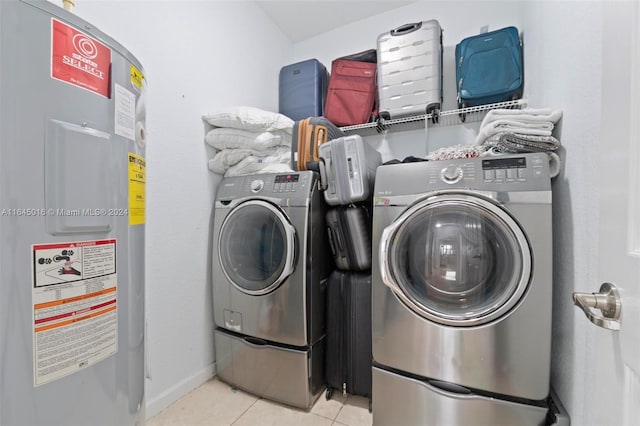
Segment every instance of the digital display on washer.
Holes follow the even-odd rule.
[[[287,174],[283,175],[276,175],[275,179],[275,183],[295,183],[299,181],[299,175],[297,174]]]
[[[526,160],[523,156],[518,158],[505,158],[487,159],[482,161],[482,170],[500,169],[526,168]]]

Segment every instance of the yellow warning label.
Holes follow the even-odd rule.
[[[128,153],[129,194],[129,225],[134,225],[145,224],[146,170],[146,163],[144,157],[132,153]]]
[[[133,65],[130,66],[130,71],[131,83],[136,87],[142,91],[143,87],[144,76],[141,71],[137,69],[138,68]]]

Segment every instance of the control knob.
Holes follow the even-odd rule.
[[[250,185],[250,188],[253,193],[257,193],[261,191],[263,189],[264,185],[264,181],[260,179],[255,179],[257,180],[253,180]]]
[[[462,169],[458,167],[452,165],[442,169],[441,173],[441,177],[444,182],[451,184],[456,183],[462,179],[463,173]]]

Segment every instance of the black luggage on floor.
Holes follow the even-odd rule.
[[[327,288],[327,305],[326,326],[327,350],[325,360],[325,372],[327,383],[326,398],[330,399],[335,388],[344,393],[369,397],[371,403],[372,387],[372,344],[371,315],[371,272],[345,272],[336,270],[331,274]]]
[[[370,222],[368,213],[365,206],[347,205],[345,206],[340,206],[329,209],[326,214],[326,222],[330,246],[337,269],[343,270],[362,271],[370,268],[372,256]]]

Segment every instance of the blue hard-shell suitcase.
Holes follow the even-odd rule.
[[[279,75],[279,112],[287,116],[295,121],[310,117],[314,117],[323,116],[329,78],[329,74],[325,66],[316,59],[311,59],[288,65],[281,68]]]
[[[463,39],[456,47],[455,51],[458,104],[460,108],[494,103],[518,99],[522,97],[524,81],[522,46],[518,30],[512,26],[481,34]]]

